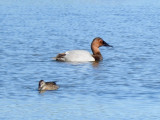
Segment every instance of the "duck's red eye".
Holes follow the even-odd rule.
[[[103,40],[99,39],[99,43],[103,43]]]

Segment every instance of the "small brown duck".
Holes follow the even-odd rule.
[[[57,86],[55,82],[45,82],[44,80],[40,80],[39,83],[39,84],[38,90],[41,91],[52,90],[56,90],[60,87],[58,86]]]

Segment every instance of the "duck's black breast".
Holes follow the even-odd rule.
[[[97,54],[95,55],[92,56],[95,58],[95,61],[101,61],[103,58],[101,54]]]

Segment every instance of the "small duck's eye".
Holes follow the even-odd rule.
[[[43,82],[41,82],[41,85],[46,84]]]

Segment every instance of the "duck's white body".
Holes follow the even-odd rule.
[[[60,59],[63,61],[74,62],[72,61],[77,62],[81,61],[81,62],[85,61],[83,62],[88,61],[95,61],[95,57],[94,59],[92,56],[88,51],[84,50],[70,50],[72,51],[67,51],[65,52],[65,56],[62,58]]]

